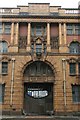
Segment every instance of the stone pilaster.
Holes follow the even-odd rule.
[[[61,27],[61,23],[59,23],[59,45],[63,44],[62,43],[62,32]]]
[[[31,42],[30,44],[31,40],[31,23],[28,23],[28,29],[27,42],[27,51],[30,51],[30,46]]]
[[[11,35],[11,46],[12,44],[14,45],[9,47],[9,52],[18,52],[18,46],[19,34],[19,23],[16,23],[16,29],[13,22],[12,24]],[[15,36],[14,34],[15,31]]]
[[[3,22],[2,25],[3,28],[2,32],[3,34],[5,30],[4,29],[5,26]]]
[[[11,28],[11,46],[13,44],[14,38],[14,23],[12,23]]]
[[[16,36],[15,45],[18,45],[19,33],[19,23],[16,23]]]
[[[51,51],[50,40],[50,23],[47,23],[47,52],[50,52]]]
[[[64,23],[64,43],[66,46],[67,41],[66,43],[66,23]]]

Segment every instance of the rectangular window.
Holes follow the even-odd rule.
[[[68,35],[72,35],[73,33],[73,24],[69,24],[71,25],[67,25],[67,33]]]
[[[8,62],[2,62],[2,74],[7,74],[8,72]]]
[[[72,94],[73,102],[80,102],[80,85],[72,85]]]
[[[42,33],[42,27],[40,26],[36,26],[36,35],[40,35],[41,37]]]
[[[37,44],[36,47],[36,54],[41,54],[42,52],[42,45],[41,44]]]
[[[70,75],[76,75],[76,63],[70,63]]]
[[[35,34],[35,28],[33,26],[31,29],[31,35],[34,36]]]
[[[76,24],[75,27],[75,34],[78,34],[76,35],[80,34],[80,24]]]
[[[2,34],[3,30],[2,23],[0,23],[0,34]]]
[[[5,88],[5,84],[0,84],[0,103],[3,103],[4,101],[4,94]]]
[[[78,72],[80,76],[80,63],[78,63]]]
[[[6,34],[10,34],[11,32],[11,24],[10,23],[6,23],[4,27],[4,31]]]

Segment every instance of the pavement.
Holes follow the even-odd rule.
[[[80,120],[80,115],[79,117],[77,116],[0,116],[0,120]]]

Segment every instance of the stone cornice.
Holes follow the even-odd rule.
[[[61,15],[63,16],[59,15],[61,16],[57,15],[0,15],[2,19],[3,18],[40,18],[44,19],[42,18],[49,19],[53,19],[51,18],[58,19],[80,19],[80,15],[75,15],[77,16],[73,15],[75,16],[65,16]]]
[[[44,17],[46,18],[37,17],[33,17],[29,18],[31,17],[21,18],[12,18],[8,17],[10,18],[2,17],[4,18],[0,18],[0,22],[28,22],[26,23],[31,22],[41,22],[39,23],[43,22],[47,23],[46,22],[52,23],[50,22],[55,23],[55,22],[58,23],[65,23],[63,22],[68,23],[79,23],[80,22],[79,18],[74,19],[72,18],[65,18],[67,19],[63,18],[48,18]]]

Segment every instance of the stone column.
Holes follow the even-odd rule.
[[[51,51],[50,42],[50,23],[47,23],[47,51],[50,52]]]
[[[2,23],[3,31],[2,29],[3,34],[5,31],[4,27],[5,27],[4,23]]]
[[[13,44],[14,38],[14,23],[12,23],[11,28],[11,46]]]
[[[19,23],[16,23],[16,36],[15,45],[18,45],[19,33]]]
[[[28,23],[28,30],[27,43],[27,51],[30,51],[30,47],[31,37],[31,23]]]
[[[61,27],[61,23],[59,23],[59,45],[63,44],[62,43],[62,32]]]
[[[64,43],[66,46],[67,41],[66,43],[66,23],[64,23]]]

